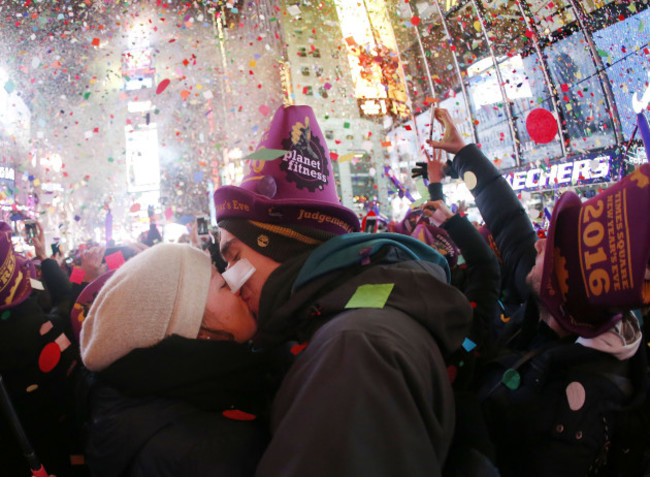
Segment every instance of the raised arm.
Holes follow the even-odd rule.
[[[436,119],[445,127],[445,133],[441,141],[430,141],[432,146],[454,154],[453,166],[474,197],[478,208],[486,225],[494,237],[503,259],[503,287],[509,302],[516,303],[525,300],[529,293],[525,279],[535,262],[536,253],[534,247],[537,237],[530,220],[513,190],[493,164],[487,159],[475,144],[465,145],[448,111],[443,109],[437,109],[435,115]]]

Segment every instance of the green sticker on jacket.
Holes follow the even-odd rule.
[[[367,284],[359,286],[353,295],[345,306],[345,308],[383,308],[385,305],[394,286],[394,283],[390,283],[386,284]]]

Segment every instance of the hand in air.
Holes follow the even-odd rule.
[[[440,141],[430,140],[426,141],[434,148],[438,148],[452,154],[458,153],[465,145],[463,138],[457,129],[448,110],[440,108],[436,108],[434,112],[434,117],[444,128],[444,135]]]

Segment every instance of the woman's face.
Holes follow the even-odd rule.
[[[221,274],[212,265],[212,271],[207,300],[198,339],[227,340],[243,343],[251,339],[257,329],[257,324],[247,305],[241,298],[239,293],[233,294]]]

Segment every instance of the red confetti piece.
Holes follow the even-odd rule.
[[[420,23],[420,18],[416,16],[414,16],[410,19],[410,23],[414,26],[418,26]]]
[[[92,43],[93,46],[99,47],[100,45],[100,39],[98,38],[93,38]]]
[[[139,203],[136,203],[132,205],[129,210],[130,210],[130,212],[134,213],[139,211],[141,207]]]
[[[39,356],[39,368],[42,372],[47,373],[53,370],[59,362],[61,355],[61,351],[59,347],[56,343],[52,342],[46,345],[42,350]]]
[[[302,343],[300,344],[296,344],[292,346],[291,350],[290,350],[293,355],[298,355],[302,350],[306,348],[307,344],[308,343]]]
[[[536,143],[543,144],[549,143],[556,137],[558,130],[557,122],[553,114],[543,108],[537,108],[530,112],[526,119],[526,128],[530,136]]]
[[[266,105],[262,105],[259,107],[259,111],[263,116],[267,116],[270,112],[271,111],[269,107]]]
[[[330,151],[330,156],[331,160],[336,161],[338,160],[339,156],[337,153],[331,152]]]
[[[452,384],[455,380],[457,375],[457,370],[456,366],[450,365],[447,369],[449,379]]]
[[[156,94],[160,94],[169,86],[170,82],[170,80],[168,79],[163,79],[158,85],[156,90]]]
[[[561,89],[562,92],[566,92],[569,91],[569,87],[568,84],[562,84],[560,85]]]
[[[78,284],[82,283],[85,276],[86,271],[80,268],[76,267],[74,267],[71,273],[69,278],[70,282]]]
[[[124,264],[125,260],[122,252],[118,250],[118,251],[112,254],[105,256],[105,261],[109,270],[114,270],[118,268]]]
[[[187,99],[188,96],[189,98],[190,92],[189,90],[182,90],[180,93],[180,95],[184,100]]]
[[[251,421],[256,419],[256,416],[252,414],[239,410],[229,410],[223,411],[222,415],[229,419],[243,421]]]

